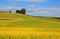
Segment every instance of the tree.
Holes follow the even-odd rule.
[[[11,13],[11,11],[8,12]]]
[[[16,10],[16,13],[25,14],[26,14],[26,9],[22,8],[21,10]]]
[[[16,10],[16,13],[20,13],[20,10]]]
[[[26,9],[21,9],[22,14],[26,14]]]

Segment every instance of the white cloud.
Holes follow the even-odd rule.
[[[5,7],[0,7],[0,11],[11,11],[9,10],[14,11],[18,9],[22,9],[20,7],[16,7],[8,6],[3,6]]]
[[[29,8],[34,8],[36,6],[33,4],[29,5],[26,6]]]
[[[16,5],[17,3],[16,2],[12,2],[12,4]]]
[[[5,7],[2,8],[8,9],[12,9],[12,7],[7,6]]]
[[[31,7],[36,7],[33,5],[33,4],[29,6]]]
[[[41,16],[55,16],[58,17],[56,16],[60,17],[60,8],[56,7],[51,7],[45,8],[41,7],[39,8],[27,8],[27,14],[30,15]]]

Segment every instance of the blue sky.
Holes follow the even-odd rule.
[[[27,10],[27,15],[31,15],[40,16],[56,16],[60,17],[60,0],[0,0],[0,11],[9,11],[9,10],[13,11],[17,9],[26,8]],[[30,13],[30,11],[31,11],[31,12]]]

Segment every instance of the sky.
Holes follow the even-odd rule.
[[[26,12],[27,10],[26,15],[41,16],[51,16],[60,17],[60,0],[0,0],[0,11],[14,11],[18,9],[25,8],[26,8]]]

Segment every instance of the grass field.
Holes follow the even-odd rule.
[[[38,17],[28,16],[20,14],[14,13],[4,12],[0,12],[0,39],[60,39],[60,20],[51,18],[46,18]]]

